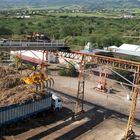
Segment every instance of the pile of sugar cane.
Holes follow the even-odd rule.
[[[13,68],[5,67],[0,66],[0,107],[1,107],[13,104],[22,104],[31,101],[36,101],[41,99],[48,93],[45,90],[41,91],[36,91],[35,85],[30,85],[22,84],[21,80],[21,76],[19,72]]]

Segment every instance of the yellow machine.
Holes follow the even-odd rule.
[[[40,68],[37,72],[36,70],[32,72],[29,76],[21,78],[21,79],[24,83],[29,85],[32,84],[36,85],[36,89],[37,91],[39,87],[40,91],[42,89],[53,86],[54,85],[54,81],[52,77],[50,77],[44,72],[42,72],[42,68]]]

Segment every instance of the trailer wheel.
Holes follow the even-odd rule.
[[[56,107],[55,112],[58,112],[59,110],[59,108],[57,108]]]

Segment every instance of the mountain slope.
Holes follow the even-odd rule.
[[[0,8],[19,7],[24,7],[29,6],[34,7],[43,6],[47,7],[52,6],[66,6],[75,5],[79,5],[84,8],[96,9],[111,8],[117,8],[115,7],[124,8],[124,7],[127,8],[140,7],[140,0],[97,0],[99,1],[95,0],[0,0]]]

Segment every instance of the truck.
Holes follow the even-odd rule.
[[[26,36],[27,39],[25,40],[32,42],[32,41],[35,42],[49,42],[47,43],[51,42],[51,40],[48,36],[41,33],[36,32],[32,32],[31,34]]]
[[[0,46],[7,45],[8,45],[9,41],[6,39],[0,39]]]
[[[0,108],[0,127],[3,127],[5,125],[17,122],[18,121],[32,116],[38,114],[36,113],[40,113],[44,111],[58,111],[62,109],[62,102],[61,98],[50,92],[49,91],[45,97],[40,100],[36,101],[32,102],[34,101],[32,101],[22,104],[15,104],[7,106],[1,107]]]

